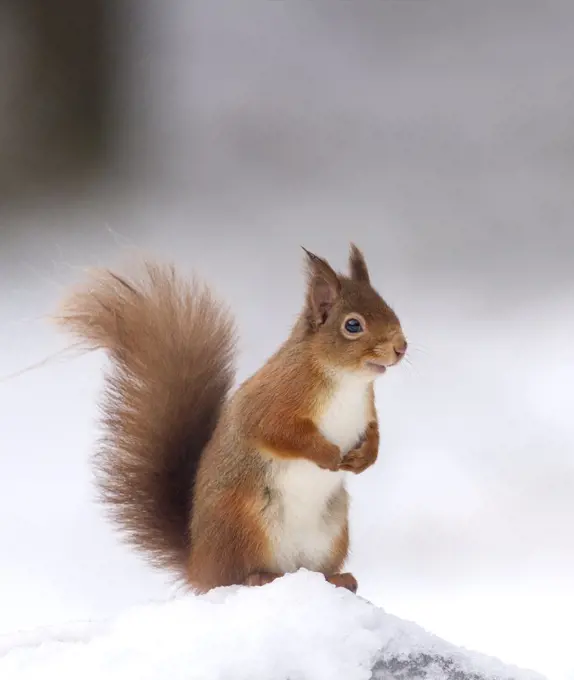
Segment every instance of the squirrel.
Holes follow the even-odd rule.
[[[357,579],[342,571],[349,549],[349,501],[345,483],[346,473],[360,474],[376,462],[379,446],[379,431],[373,381],[403,358],[408,345],[397,315],[373,287],[363,253],[351,243],[348,276],[336,272],[327,261],[303,248],[307,277],[305,301],[287,339],[255,374],[234,389],[237,334],[233,314],[202,280],[183,281],[173,265],[144,260],[141,276],[129,278],[106,269],[94,269],[88,281],[67,293],[54,320],[90,349],[104,349],[110,359],[101,406],[103,435],[93,459],[101,499],[128,543],[143,552],[154,566],[172,571],[178,580],[198,593],[229,585],[261,586],[300,568],[322,573],[331,584],[357,592]]]

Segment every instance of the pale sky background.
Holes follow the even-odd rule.
[[[303,298],[301,244],[344,268],[350,239],[365,250],[376,287],[397,310],[412,346],[410,361],[378,380],[377,397],[382,431],[381,456],[374,470],[352,480],[352,568],[360,581],[361,594],[396,615],[411,619],[453,642],[538,670],[555,679],[574,679],[572,611],[574,607],[574,343],[574,6],[571,2],[384,0],[349,2],[142,0],[118,3],[115,66],[117,155],[99,178],[66,191],[38,193],[0,204],[0,377],[45,358],[66,344],[41,317],[53,311],[63,290],[93,264],[119,265],[137,249],[175,260],[184,271],[204,273],[233,304],[242,333],[240,379],[256,369],[285,336]],[[104,357],[94,355],[51,364],[0,385],[0,633],[73,620],[104,617],[171,592],[164,578],[122,546],[94,503],[89,458],[94,446]],[[8,62],[17,63],[18,41]]]

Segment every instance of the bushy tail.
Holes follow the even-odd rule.
[[[89,280],[64,300],[56,321],[92,349],[102,348],[108,352],[112,365],[106,376],[106,388],[102,404],[104,435],[95,459],[95,464],[101,495],[128,542],[145,552],[155,566],[182,572],[189,550],[189,524],[194,478],[199,459],[214,430],[224,401],[234,379],[235,329],[231,316],[203,284],[183,282],[171,267],[146,262],[141,276],[129,280],[107,270],[93,272]]]

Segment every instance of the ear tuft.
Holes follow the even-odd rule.
[[[325,322],[332,308],[339,296],[341,288],[341,283],[336,273],[326,260],[303,248],[307,258],[307,272],[308,282],[306,302],[307,310],[307,316],[312,327],[316,329]]]
[[[370,277],[364,256],[357,246],[353,243],[350,243],[350,249],[349,264],[351,277],[353,280],[366,283],[370,283]]]

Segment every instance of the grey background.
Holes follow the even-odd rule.
[[[43,317],[52,312],[64,288],[92,264],[118,265],[138,252],[175,260],[183,270],[201,272],[233,303],[243,335],[239,379],[254,371],[285,335],[302,301],[301,244],[343,267],[350,239],[365,250],[377,288],[397,310],[411,343],[410,362],[380,379],[376,390],[383,434],[380,460],[374,470],[351,481],[353,540],[350,564],[360,581],[362,594],[393,613],[414,620],[447,639],[562,678],[574,677],[569,649],[574,598],[574,465],[572,412],[574,303],[574,7],[570,2],[385,0],[350,2],[142,0],[95,4],[86,26],[93,50],[77,51],[76,69],[62,70],[60,58],[38,76],[34,17],[15,3],[2,5],[0,204],[0,376],[42,360],[67,345]],[[103,357],[95,356],[54,361],[0,385],[0,633],[62,621],[110,615],[136,602],[167,596],[168,584],[118,543],[94,503],[88,459],[94,443]],[[59,36],[75,35],[69,6],[61,1]],[[98,96],[82,94],[82,75],[99,85]],[[72,129],[66,119],[86,121]]]

